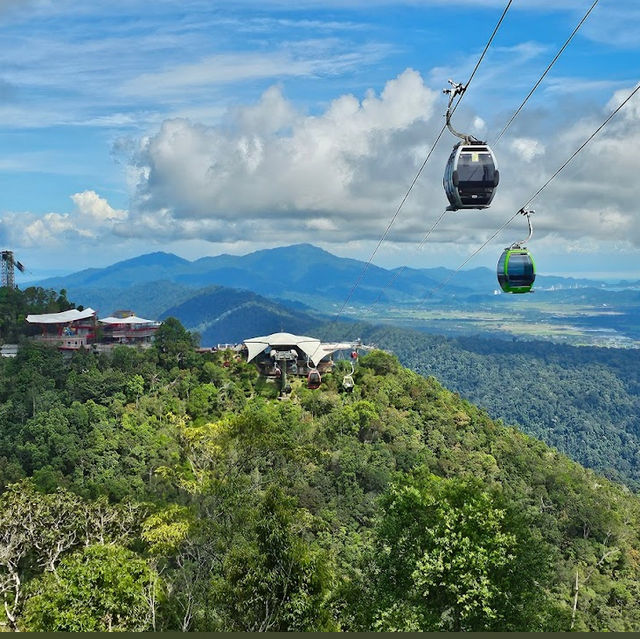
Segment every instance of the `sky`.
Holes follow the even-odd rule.
[[[507,0],[318,0],[156,1],[0,0],[0,242],[28,267],[24,280],[106,265],[144,253],[167,250],[188,259],[309,242],[342,256],[367,260],[381,238],[445,121],[447,79],[466,82]],[[378,266],[458,267],[536,192],[640,81],[640,4],[635,0],[601,0],[514,123],[493,148],[502,178],[490,210],[449,212],[421,249],[419,243],[447,204],[441,181],[445,162],[457,139],[445,132],[373,260]],[[640,161],[640,92],[531,204],[535,234],[529,245],[540,273],[640,278],[640,226],[637,219]],[[515,0],[454,117],[455,127],[491,143],[590,6],[593,0]],[[503,247],[527,236],[526,221],[519,216],[467,265],[494,267]]]

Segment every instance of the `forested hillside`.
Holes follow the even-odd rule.
[[[358,337],[393,351],[404,365],[426,376],[433,375],[446,387],[487,410],[492,417],[513,425],[557,448],[582,464],[637,489],[640,485],[640,374],[637,349],[613,349],[562,345],[545,342],[510,341],[477,337],[444,338],[406,329],[356,324],[352,326],[329,325],[319,332],[326,338],[348,339]]]
[[[180,304],[170,308],[161,315],[160,319],[167,317],[176,317],[189,329],[198,332],[202,346],[213,346],[220,343],[240,343],[246,338],[282,331],[286,326],[288,331],[303,335],[320,321],[321,315],[308,309],[298,310],[247,291],[241,291],[224,287],[209,287]]]
[[[483,412],[429,379],[401,367],[393,356],[377,351],[360,359],[353,394],[342,391],[342,371],[326,376],[320,389],[312,392],[296,381],[290,401],[276,401],[274,386],[259,381],[255,369],[225,352],[196,355],[192,337],[173,319],[160,328],[155,347],[145,353],[121,346],[109,357],[79,352],[66,364],[58,352],[35,344],[24,348],[16,359],[0,361],[0,580],[6,629],[62,631],[121,630],[569,630],[640,630],[640,501],[634,495],[515,430],[495,423]]]

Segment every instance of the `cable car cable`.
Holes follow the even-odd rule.
[[[368,260],[348,294],[340,309],[334,317],[333,322],[336,322],[338,318],[342,315],[344,309],[350,300],[353,294],[358,287],[371,264],[377,252],[387,236],[399,213],[414,187],[422,172],[444,132],[446,125],[443,125],[428,154],[419,169],[417,173],[385,230]]]
[[[526,209],[531,202],[554,180],[557,176],[587,145],[608,123],[627,103],[640,89],[640,83],[634,89],[627,97],[583,143],[545,183],[525,204],[522,208]]]
[[[461,99],[476,73],[490,46],[510,7],[513,1],[514,0],[509,0],[487,43],[467,82],[464,86],[460,98],[451,113],[454,112]]]
[[[595,0],[568,38],[562,46],[528,94],[492,143],[494,146],[501,138],[531,97],[555,63],[571,41],[597,4],[598,4],[599,0]]]
[[[454,114],[467,89],[474,77],[511,5],[513,0],[509,0],[503,12],[483,50],[466,84],[462,86],[459,95],[458,100],[450,111],[449,116]],[[387,284],[378,295],[370,307],[374,306],[380,299],[384,291],[392,286],[408,266],[404,265],[398,270]],[[421,167],[404,199],[408,196],[416,181],[419,177],[426,163],[447,126],[447,123],[441,130],[436,140],[425,161]],[[423,238],[417,249],[421,250],[427,240],[442,220],[447,211],[445,209]],[[399,211],[399,208],[393,219],[371,257],[370,262],[389,230]],[[361,276],[347,298],[347,303],[362,278]],[[337,316],[339,317],[344,307],[344,304]],[[368,267],[368,263],[364,270]]]
[[[448,277],[436,287],[427,295],[431,296],[450,282],[461,269],[474,257],[479,253],[505,228],[524,210],[526,210],[529,205],[557,176],[587,145],[630,100],[640,89],[639,83],[632,92],[625,99],[605,120],[580,146],[529,199],[515,214],[511,217],[488,239],[477,249]]]
[[[446,123],[441,129],[424,161],[423,162],[380,239],[340,308],[333,318],[334,323],[339,319],[348,303],[365,275],[380,247],[386,238],[397,217],[423,171],[435,148],[443,134],[446,128]],[[510,7],[514,0],[508,0],[504,10],[482,52],[468,80],[464,86],[455,105],[451,111],[451,115],[454,113],[463,97],[466,90],[473,79]]]
[[[375,300],[370,304],[369,309],[379,302],[385,290],[392,287],[395,282],[408,267],[404,264],[402,267],[395,271],[392,277],[379,293]],[[441,221],[447,212],[446,208],[427,232],[416,249],[420,251],[430,236]]]

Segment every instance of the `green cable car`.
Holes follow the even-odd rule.
[[[526,248],[512,246],[504,250],[498,262],[497,269],[497,273],[498,281],[503,291],[507,293],[527,293],[531,291],[536,276],[535,267],[535,263],[531,254]]]
[[[518,294],[531,292],[536,275],[535,263],[531,254],[523,245],[531,239],[533,232],[530,216],[534,211],[521,210],[520,213],[526,216],[529,228],[529,236],[521,242],[514,243],[509,247],[505,248],[498,262],[497,269],[497,278],[502,290],[506,293]]]

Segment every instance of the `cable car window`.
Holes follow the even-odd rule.
[[[476,184],[482,183],[483,186],[493,187],[495,176],[495,166],[491,155],[487,153],[471,152],[464,152],[460,154],[458,161],[458,178],[461,183],[468,182],[472,182]]]
[[[531,284],[535,277],[533,263],[528,254],[522,254],[512,253],[509,259],[508,268],[508,276],[510,284],[514,286],[527,286]]]
[[[501,256],[498,265],[497,269],[499,273],[504,273],[505,269],[505,264],[507,255],[507,251],[505,251]]]

